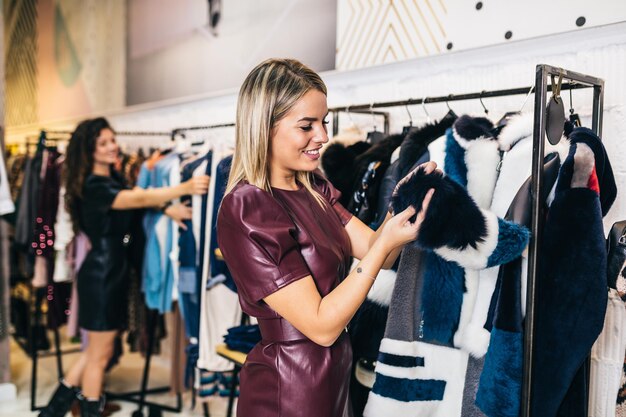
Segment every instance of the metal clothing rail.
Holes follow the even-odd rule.
[[[536,77],[534,86],[459,94],[384,102],[335,107],[328,110],[335,114],[333,130],[336,134],[338,130],[338,112],[371,112],[375,108],[387,108],[432,103],[445,103],[466,100],[481,100],[485,98],[535,94],[531,190],[532,208],[531,235],[528,259],[528,277],[524,340],[524,355],[523,386],[521,402],[521,417],[530,417],[531,392],[534,336],[536,286],[538,274],[538,263],[544,216],[541,199],[543,185],[543,165],[547,115],[546,117],[547,93],[552,91],[553,86],[546,83],[549,76],[562,76],[565,81],[561,84],[560,91],[567,90],[593,88],[592,130],[600,137],[602,132],[604,81],[595,77],[540,63],[536,68]]]
[[[389,113],[372,111],[375,108],[382,108],[408,106],[413,105],[439,103],[447,103],[453,101],[473,100],[487,98],[529,94],[529,92],[535,91],[535,87],[527,87],[496,90],[459,94],[451,94],[444,96],[425,97],[420,99],[414,99],[410,98],[405,100],[378,102],[367,104],[352,105],[335,107],[328,110],[333,113],[333,134],[336,135],[339,130],[339,118],[338,116],[340,112],[348,113],[368,113],[376,115],[383,115],[385,118],[385,134],[389,135]],[[574,83],[563,83],[560,90],[571,90],[576,89],[587,88],[590,86]],[[551,91],[552,87],[548,85],[548,91]]]
[[[147,326],[148,332],[148,345],[145,358],[140,391],[117,393],[105,392],[108,398],[120,400],[138,404],[138,409],[132,413],[133,417],[142,417],[144,405],[150,408],[150,415],[161,415],[162,411],[177,412],[182,411],[182,393],[176,393],[176,407],[146,401],[146,395],[169,392],[172,388],[168,386],[148,389],[147,387],[149,378],[151,358],[153,353],[153,346],[159,313],[155,310],[149,310]],[[55,356],[59,379],[63,378],[62,354],[81,352],[78,348],[66,350],[61,350],[60,343],[60,337],[58,327],[53,330],[54,335],[55,351],[39,353],[36,341],[36,327],[41,324],[41,304],[45,295],[45,287],[35,290],[35,301],[34,318],[31,322],[30,343],[30,352],[25,349],[30,355],[32,359],[31,386],[31,412],[44,408],[36,405],[38,359],[42,357]],[[115,134],[121,136],[170,136],[171,132],[135,131],[122,131]],[[48,140],[47,135],[70,135],[74,132],[48,130],[42,129],[38,138],[39,142]]]
[[[234,127],[236,123],[221,123],[223,124],[206,125],[177,128],[173,129],[168,135],[171,136],[173,142],[178,134],[182,134],[187,131],[204,130],[218,129],[219,128]]]
[[[116,136],[170,136],[170,132],[158,131],[115,131]],[[50,134],[70,135],[74,132],[59,130],[60,131],[50,130],[42,130],[43,133]]]
[[[544,214],[542,201],[544,152],[547,116],[546,111],[547,93],[553,89],[547,85],[547,78],[553,76],[560,76],[574,83],[581,86],[576,88],[593,88],[592,131],[601,138],[602,126],[604,91],[604,81],[598,78],[540,63],[536,68],[534,120],[531,189],[532,210],[531,219],[531,236],[529,250],[526,312],[524,338],[524,366],[521,417],[531,417],[530,407],[533,394],[531,390],[534,340],[536,285],[539,271],[538,260],[541,246],[544,221]]]
[[[333,112],[333,136],[337,135],[339,131],[339,114],[343,112],[349,115],[352,113],[361,114],[368,114],[374,116],[383,116],[384,119],[383,132],[385,135],[389,135],[389,117],[390,117],[388,112],[374,111],[373,108],[373,104],[368,106],[367,107],[367,111],[364,109],[359,109],[363,106],[349,106],[345,108],[337,108],[329,109],[329,112]]]

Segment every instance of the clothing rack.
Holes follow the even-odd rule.
[[[547,115],[546,109],[547,101],[546,96],[548,91],[552,91],[552,86],[548,87],[547,78],[553,76],[563,77],[583,87],[579,88],[593,88],[592,125],[592,131],[600,138],[602,133],[602,127],[604,92],[604,80],[595,77],[543,64],[536,67],[535,89],[536,93],[535,98],[533,140],[533,151],[531,185],[532,204],[531,227],[531,236],[529,250],[527,296],[524,341],[524,366],[521,417],[530,417],[530,401],[532,397],[532,372],[534,337],[536,285],[538,273],[538,259],[544,222],[544,218],[541,199],[543,184],[544,147],[545,143]]]
[[[392,101],[336,107],[329,109],[334,115],[333,133],[337,134],[339,127],[337,113],[342,112],[371,112],[375,108],[387,108],[432,103],[445,103],[466,100],[481,100],[485,98],[519,95],[530,95],[533,91],[535,95],[531,189],[532,210],[531,235],[528,259],[528,276],[524,340],[524,354],[523,387],[521,403],[521,417],[530,417],[530,410],[532,371],[536,289],[538,270],[538,261],[543,225],[543,216],[541,196],[543,187],[543,165],[547,115],[546,117],[547,93],[553,91],[553,86],[546,83],[549,76],[562,76],[564,80],[560,87],[560,91],[593,88],[592,129],[596,135],[601,136],[603,111],[604,81],[595,77],[540,63],[536,68],[535,84],[533,86],[459,94]]]
[[[116,393],[105,392],[108,398],[130,402],[138,404],[138,409],[132,413],[133,417],[142,417],[144,405],[150,408],[150,415],[160,415],[162,411],[177,412],[182,411],[182,393],[176,393],[176,407],[146,401],[146,395],[169,392],[171,388],[169,386],[147,389],[155,333],[159,314],[157,310],[150,310],[147,317],[148,343],[142,375],[141,386],[139,391]],[[41,320],[41,311],[39,307],[45,296],[46,288],[36,288],[34,292],[35,301],[34,320],[31,324],[31,340],[30,353],[25,346],[21,346],[32,357],[31,388],[31,411],[41,410],[43,406],[36,406],[37,379],[38,359],[43,357],[56,356],[57,371],[59,379],[63,378],[63,372],[62,355],[81,352],[80,348],[69,349],[64,351],[60,349],[60,337],[58,328],[53,330],[55,346],[55,351],[39,353],[35,339],[35,331]],[[134,131],[115,132],[119,136],[170,136],[170,132]],[[59,138],[48,138],[47,134],[58,135],[72,135],[70,131],[41,130],[37,144],[45,144],[47,140],[56,140]]]
[[[234,127],[236,123],[226,123],[209,125],[193,126],[189,127],[177,128],[173,129],[170,134],[172,141],[174,141],[177,135],[182,134],[187,131],[206,130],[218,129],[219,128]]]
[[[375,111],[374,112],[373,107],[376,107],[373,102],[372,104],[366,107],[362,106],[348,106],[345,108],[341,108],[329,109],[329,112],[333,112],[333,137],[339,133],[339,117],[340,113],[347,113],[349,116],[351,113],[364,114],[369,114],[373,117],[376,115],[384,117],[384,123],[383,132],[385,135],[389,135],[389,112]]]

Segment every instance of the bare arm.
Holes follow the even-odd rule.
[[[187,194],[204,194],[208,191],[209,177],[205,175],[194,177],[187,181],[176,186],[159,188],[143,189],[138,187],[131,190],[123,190],[118,193],[113,202],[112,208],[116,210],[121,210],[138,208],[157,207],[161,206],[167,202]]]
[[[267,304],[311,340],[322,346],[329,346],[334,343],[364,300],[384,262],[391,252],[416,238],[426,208],[432,193],[424,201],[423,209],[414,224],[407,221],[416,211],[411,207],[389,220],[380,235],[362,258],[357,267],[334,289],[324,297],[319,294],[312,277],[308,276],[292,283],[263,299]]]
[[[366,253],[371,250],[381,234],[383,229],[388,221],[393,217],[388,213],[383,223],[375,232],[361,221],[360,219],[353,217],[346,226],[346,229],[350,237],[352,248],[352,255],[358,259],[363,259]],[[388,269],[392,267],[400,253],[402,249],[402,245],[393,249],[386,257],[382,265],[382,269]]]

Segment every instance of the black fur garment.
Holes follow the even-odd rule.
[[[432,188],[435,190],[423,223],[416,243],[420,246],[431,249],[447,246],[454,249],[464,249],[468,246],[475,248],[477,244],[482,242],[487,234],[487,228],[483,214],[464,188],[454,181],[437,171],[426,175],[423,169],[419,169],[408,181],[401,185],[392,199],[392,206],[395,214],[404,210],[409,206],[413,206],[419,211],[426,193]],[[416,220],[416,215],[410,219],[411,223]]]
[[[346,206],[351,197],[351,190],[355,168],[355,161],[358,156],[366,152],[372,145],[364,141],[360,141],[347,147],[340,143],[334,143],[330,144],[321,157],[321,162],[322,168],[326,176],[333,186],[339,190],[342,194],[340,201],[342,205]]]
[[[427,124],[422,127],[407,134],[401,145],[399,157],[399,180],[407,175],[414,165],[428,149],[428,145],[445,134],[447,129],[451,127],[456,119],[456,116],[446,115],[442,120],[437,123]]]

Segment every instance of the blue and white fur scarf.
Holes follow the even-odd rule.
[[[381,344],[376,370],[376,378],[364,415],[370,417],[394,415],[443,417],[460,416],[461,412],[468,353],[454,346],[454,337],[462,320],[466,320],[463,305],[476,294],[478,270],[508,262],[518,257],[527,245],[529,231],[514,224],[504,221],[485,209],[490,206],[497,176],[497,166],[500,162],[498,144],[490,134],[492,126],[488,120],[463,116],[446,135],[444,165],[447,176],[417,174],[400,189],[394,201],[394,208],[396,212],[411,204],[419,206],[427,190],[433,186],[436,190],[418,239],[412,247],[407,247],[403,252],[390,307],[385,336]],[[436,159],[438,152],[430,152]]]

